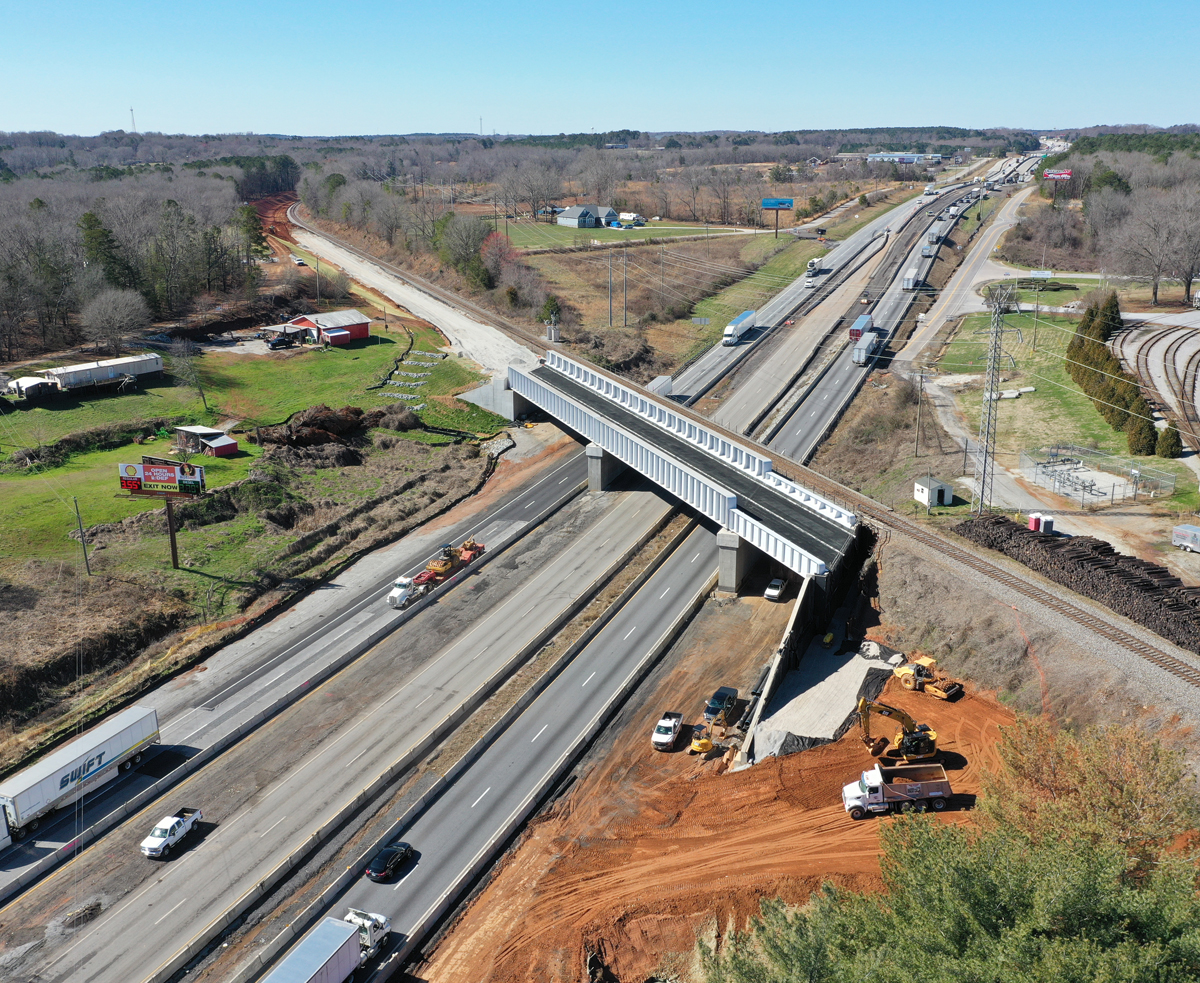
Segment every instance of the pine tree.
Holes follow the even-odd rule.
[[[1158,438],[1158,434],[1153,422],[1150,409],[1144,398],[1140,396],[1129,406],[1130,417],[1125,428],[1129,453],[1136,456],[1145,456],[1154,454]]]
[[[1178,458],[1182,452],[1182,442],[1178,431],[1175,427],[1168,425],[1159,432],[1155,449],[1156,456],[1163,458]]]

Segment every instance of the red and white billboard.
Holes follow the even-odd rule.
[[[1043,171],[1043,180],[1060,181],[1070,180],[1072,176],[1072,170],[1053,170],[1047,169]]]
[[[120,488],[133,494],[160,497],[186,497],[199,496],[205,492],[204,467],[188,463],[172,464],[119,464]]]

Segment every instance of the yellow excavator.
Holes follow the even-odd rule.
[[[939,669],[936,660],[928,656],[918,656],[910,662],[897,666],[893,670],[893,674],[905,689],[912,691],[921,691],[943,700],[949,700],[963,692],[963,685],[959,682],[951,680],[945,672]]]
[[[934,758],[937,754],[936,733],[925,724],[917,724],[904,710],[861,697],[857,707],[863,742],[871,751],[872,755],[878,756],[886,751],[889,756],[897,756],[909,762]],[[872,714],[894,720],[900,727],[891,740],[882,736],[872,738],[870,723]]]

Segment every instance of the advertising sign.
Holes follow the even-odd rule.
[[[794,208],[794,198],[763,198],[761,206],[763,210],[790,210]]]
[[[1029,277],[1033,279],[1043,279],[1047,280],[1053,277],[1053,272],[1048,270],[1035,270],[1030,272]]]
[[[190,463],[174,464],[122,464],[118,465],[121,489],[133,494],[160,497],[186,497],[202,495],[205,491],[204,468]]]
[[[1070,180],[1072,176],[1072,170],[1053,170],[1047,169],[1043,171],[1043,180],[1061,181]]]

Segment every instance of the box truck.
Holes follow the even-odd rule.
[[[858,316],[853,323],[849,330],[849,337],[851,341],[857,341],[863,336],[864,332],[868,332],[873,330],[873,316],[869,314]]]
[[[344,919],[326,918],[311,932],[263,979],[263,983],[346,983],[360,966],[379,952],[390,931],[391,921],[385,916],[351,908]]]
[[[913,291],[919,288],[921,281],[918,268],[911,268],[905,273],[902,284],[902,289],[906,291]]]
[[[4,815],[0,828],[0,849],[36,830],[43,818],[55,810],[67,806],[116,777],[122,769],[127,770],[140,761],[145,750],[161,740],[154,708],[134,706],[111,716],[88,732],[62,746],[27,768],[0,782],[0,814]]]
[[[724,331],[722,342],[723,346],[732,346],[737,344],[744,334],[755,326],[755,311],[749,310],[742,312],[727,325]]]

